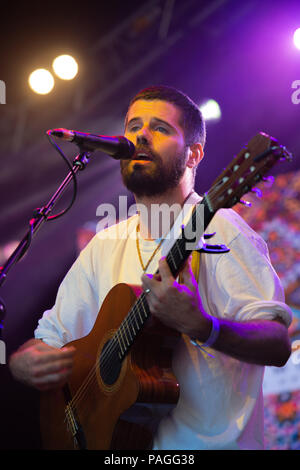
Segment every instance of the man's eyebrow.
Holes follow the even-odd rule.
[[[161,123],[169,127],[170,128],[175,130],[175,129],[171,124],[164,120],[156,117],[154,117],[150,120],[153,121],[155,121],[157,123]],[[142,120],[141,119],[140,117],[135,117],[131,119],[127,122],[126,126],[128,127],[129,125]]]
[[[154,121],[158,123],[161,123],[168,126],[169,128],[174,129],[174,128],[171,124],[166,121],[165,121],[162,119],[154,117],[153,120]]]
[[[126,126],[126,127],[133,123],[134,123],[141,120],[141,119],[140,117],[136,117],[131,119],[129,120],[131,121],[127,121]]]

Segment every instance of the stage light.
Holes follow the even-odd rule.
[[[56,57],[53,62],[52,66],[55,73],[58,77],[64,80],[70,80],[74,78],[77,74],[78,70],[78,65],[76,61],[72,56],[68,55],[62,55],[57,57]]]
[[[48,70],[44,69],[38,69],[33,72],[30,75],[28,80],[30,88],[35,92],[35,93],[44,95],[47,94],[53,89],[54,85],[54,79],[52,75]]]
[[[295,47],[300,50],[300,28],[298,28],[294,33],[294,34],[293,38]]]
[[[216,120],[220,118],[221,116],[221,112],[219,104],[215,101],[215,100],[211,99],[207,101],[207,102],[200,106],[200,110],[202,113],[204,119],[207,120]]]

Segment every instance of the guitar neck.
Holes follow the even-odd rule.
[[[183,265],[193,250],[192,246],[196,247],[206,228],[215,214],[209,208],[209,202],[207,194],[201,202],[196,205],[194,209],[191,217],[187,225],[183,228],[181,237],[177,239],[168,253],[166,260],[174,278],[177,277]],[[128,352],[136,337],[141,330],[151,314],[147,301],[146,294],[142,293],[133,306],[115,334],[113,340],[117,346],[119,359],[123,359]]]

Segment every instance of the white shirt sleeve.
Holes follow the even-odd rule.
[[[34,333],[35,337],[54,347],[60,347],[73,340],[88,334],[94,323],[97,314],[99,310],[97,290],[91,279],[93,270],[92,265],[92,251],[89,246],[79,256],[72,266],[62,282],[58,290],[55,304],[51,310],[45,311]]]
[[[246,237],[242,232],[238,236],[233,239],[229,246],[230,252],[219,257],[215,266],[214,279],[215,284],[210,291],[212,298],[211,302],[216,310],[222,317],[238,321],[244,321],[258,319],[273,319],[279,316],[288,327],[292,320],[292,313],[290,309],[284,302],[284,292],[280,281],[269,259],[267,247],[264,241],[258,236],[252,238]]]

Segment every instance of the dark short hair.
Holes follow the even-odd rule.
[[[198,106],[184,93],[172,87],[161,85],[157,85],[146,88],[142,90],[133,97],[129,104],[129,109],[133,103],[139,100],[147,100],[151,101],[156,100],[160,100],[168,102],[176,106],[181,112],[181,117],[180,124],[184,130],[185,142],[187,146],[191,145],[195,143],[200,143],[204,147],[206,135],[205,124],[202,114]]]

